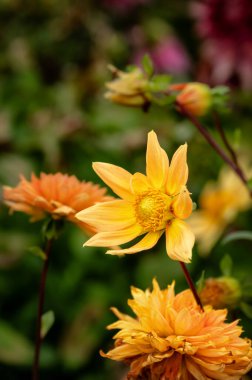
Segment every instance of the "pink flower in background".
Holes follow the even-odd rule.
[[[188,56],[183,46],[178,39],[172,36],[169,36],[160,41],[152,50],[150,53],[152,59],[154,63],[155,67],[158,71],[169,72],[173,74],[179,74],[184,73],[188,71],[190,67],[190,61]]]
[[[252,88],[252,5],[251,0],[208,0],[203,2],[194,2],[191,8],[193,17],[196,19],[196,30],[199,36],[203,39],[202,50],[201,49],[202,64],[199,71],[199,80],[204,81],[209,81],[215,84],[223,83],[238,84],[242,87],[248,89]]]
[[[146,53],[150,56],[154,64],[155,70],[159,72],[164,72],[176,75],[188,73],[191,65],[189,56],[187,54],[183,46],[178,39],[174,36],[168,36],[163,38],[157,43],[152,47],[148,47],[139,49],[136,54],[133,60],[138,64],[141,64],[141,60]]]

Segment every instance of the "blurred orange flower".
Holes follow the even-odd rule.
[[[88,240],[84,245],[89,246],[101,246],[106,247],[119,245],[131,241],[142,234],[146,234],[138,243],[131,247],[126,249],[108,250],[108,254],[131,254],[152,248],[166,230],[166,250],[170,258],[190,263],[194,241],[194,236],[189,227],[184,221],[192,212],[192,201],[185,185],[188,178],[188,168],[186,160],[187,144],[180,146],[173,156],[170,166],[166,152],[160,147],[156,134],[152,131],[148,135],[146,159],[146,175],[139,173],[132,175],[125,170],[115,165],[104,163],[94,163],[93,167],[96,172],[111,189],[123,199],[96,205],[77,214],[77,218],[97,229],[98,233]]]
[[[209,110],[212,104],[212,98],[211,91],[209,86],[205,84],[197,82],[188,83],[180,84],[175,84],[170,86],[170,90],[179,91],[178,95],[176,97],[176,104],[194,116],[202,116],[206,114]]]
[[[76,213],[81,210],[91,206],[98,202],[105,202],[114,198],[106,196],[106,189],[90,182],[81,182],[74,176],[69,176],[65,174],[58,173],[54,174],[49,174],[41,173],[39,178],[32,174],[30,182],[21,175],[19,184],[13,188],[6,186],[3,187],[3,193],[4,203],[9,206],[11,211],[20,211],[25,213],[31,215],[31,221],[36,221],[45,217],[48,213],[55,219],[59,219],[64,218],[78,225],[87,232],[92,233],[96,230],[75,217]]]
[[[136,379],[147,379],[152,380],[156,379],[171,380],[208,380],[212,379],[225,380],[239,380],[241,376],[249,371],[252,366],[252,354],[251,341],[240,337],[242,330],[237,321],[230,323],[225,322],[228,310],[215,310],[210,306],[205,306],[203,313],[196,303],[190,289],[174,295],[174,282],[164,290],[160,290],[157,280],[153,280],[153,291],[148,290],[144,291],[133,287],[131,291],[133,298],[127,302],[138,318],[133,318],[120,312],[115,308],[111,308],[119,320],[108,326],[108,329],[120,329],[114,337],[116,346],[106,354],[101,352],[102,356],[118,361],[123,361],[131,366],[127,378],[131,380]]]
[[[197,238],[199,252],[204,255],[208,254],[227,226],[230,223],[234,220],[239,211],[243,211],[251,207],[251,200],[248,192],[246,188],[239,178],[230,169],[224,168],[220,173],[219,178],[217,182],[211,182],[206,185],[201,194],[199,201],[199,210],[195,211],[188,221]]]

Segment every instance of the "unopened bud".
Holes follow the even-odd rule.
[[[206,114],[212,104],[212,96],[210,88],[208,85],[201,83],[193,82],[195,83],[190,83],[182,85],[174,85],[173,88],[175,90],[181,90],[176,98],[176,103],[183,109],[188,112],[194,116],[202,116]]]
[[[109,67],[115,76],[115,78],[113,81],[106,83],[106,87],[110,90],[105,93],[105,97],[111,101],[122,105],[138,107],[145,107],[149,102],[147,92],[148,81],[144,73],[140,68],[136,67],[130,72],[123,72],[117,69],[112,66]]]
[[[239,282],[235,278],[231,277],[224,276],[217,278],[210,278],[206,279],[203,288],[199,294],[201,301],[204,305],[212,305],[215,309],[228,308],[235,308],[238,304],[241,298],[242,293],[241,292],[241,288]]]

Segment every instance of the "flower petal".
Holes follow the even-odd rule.
[[[164,231],[162,230],[163,231],[151,232],[147,233],[138,243],[131,247],[126,249],[116,250],[110,250],[106,252],[107,254],[116,255],[133,254],[142,251],[150,249],[154,246],[155,246]]]
[[[138,225],[136,224],[132,226],[118,231],[103,232],[99,232],[84,243],[84,246],[88,246],[107,247],[114,246],[126,243],[134,239],[138,236],[142,234],[142,228]]]
[[[133,175],[132,175],[130,184],[131,186],[132,192],[136,194],[147,191],[151,186],[149,182],[147,177],[143,174],[138,172]]]
[[[166,249],[168,255],[171,259],[186,262],[190,262],[192,254],[192,249],[195,241],[195,237],[188,225],[183,221],[178,219],[174,219],[166,228]]]
[[[116,194],[120,197],[126,200],[133,200],[135,196],[131,193],[130,186],[130,181],[132,176],[129,172],[118,166],[106,163],[95,162],[93,165],[94,170],[100,177],[113,191]]]
[[[189,193],[187,189],[183,190],[182,190],[180,194],[176,197],[172,203],[172,205],[173,211],[175,216],[182,219],[186,219],[187,218],[191,215],[193,206],[191,198]]]
[[[174,154],[171,163],[168,174],[167,184],[166,185],[166,189],[169,195],[173,195],[178,194],[181,190],[182,187],[186,184],[188,177],[187,154],[187,144],[183,144],[185,145],[180,146]]]
[[[147,176],[151,183],[155,188],[159,189],[163,186],[167,179],[169,163],[167,154],[160,146],[155,131],[148,132],[148,137],[146,157],[146,172]]]
[[[134,212],[132,205],[128,202],[123,200],[114,200],[116,201],[102,202],[97,204],[93,206],[83,210],[76,214],[76,218],[94,227],[99,231],[102,232],[119,230],[131,226],[136,223]]]

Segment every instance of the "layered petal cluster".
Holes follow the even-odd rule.
[[[135,379],[158,380],[238,380],[252,368],[252,354],[251,341],[241,338],[242,329],[238,324],[238,320],[231,323],[226,323],[227,310],[215,310],[210,306],[205,306],[204,313],[196,303],[190,289],[174,295],[174,282],[164,290],[160,290],[157,280],[153,280],[153,291],[148,290],[144,291],[133,287],[131,291],[133,298],[129,300],[128,304],[135,313],[136,318],[121,313],[116,308],[112,309],[118,320],[107,328],[120,330],[114,337],[116,345],[106,354],[101,352],[102,356],[118,361],[122,361],[130,365],[130,370],[127,378],[131,380]]]
[[[251,207],[251,200],[247,189],[237,176],[229,168],[224,168],[220,173],[218,181],[208,183],[203,190],[199,199],[199,210],[195,211],[189,219],[189,223],[196,237],[198,245],[199,251],[202,255],[207,255],[223,233],[228,224],[230,224],[235,218],[239,212],[247,210]]]
[[[44,218],[47,214],[51,214],[54,219],[58,219],[65,218],[70,221],[75,223],[88,232],[93,232],[96,230],[75,218],[76,213],[81,210],[91,206],[98,202],[103,202],[111,200],[113,198],[106,195],[106,189],[90,182],[81,182],[74,176],[69,176],[61,173],[51,174],[42,173],[37,178],[33,173],[30,181],[21,176],[19,184],[13,188],[6,186],[3,187],[3,193],[4,203],[9,206],[11,211],[20,211],[25,213],[31,215],[31,221],[36,221]]]
[[[190,263],[194,241],[194,235],[184,220],[192,213],[192,201],[186,186],[188,175],[188,168],[186,159],[187,144],[180,146],[173,156],[170,166],[166,152],[160,147],[156,134],[152,131],[148,135],[146,159],[146,175],[139,173],[131,174],[127,171],[117,166],[106,163],[94,163],[93,167],[96,172],[111,189],[122,199],[96,205],[77,214],[77,218],[97,229],[98,233],[86,242],[85,246],[100,246],[109,247],[123,244],[131,241],[141,235],[146,234],[141,240],[130,248],[106,251],[110,254],[131,254],[152,248],[165,231],[166,237],[166,250],[170,258]]]
[[[136,67],[132,71],[128,72],[124,72],[116,69],[114,66],[109,67],[116,77],[113,81],[106,83],[108,90],[105,94],[105,98],[106,98],[115,103],[128,106],[142,107],[150,102],[147,98],[147,89],[148,81],[144,73],[140,68]]]

